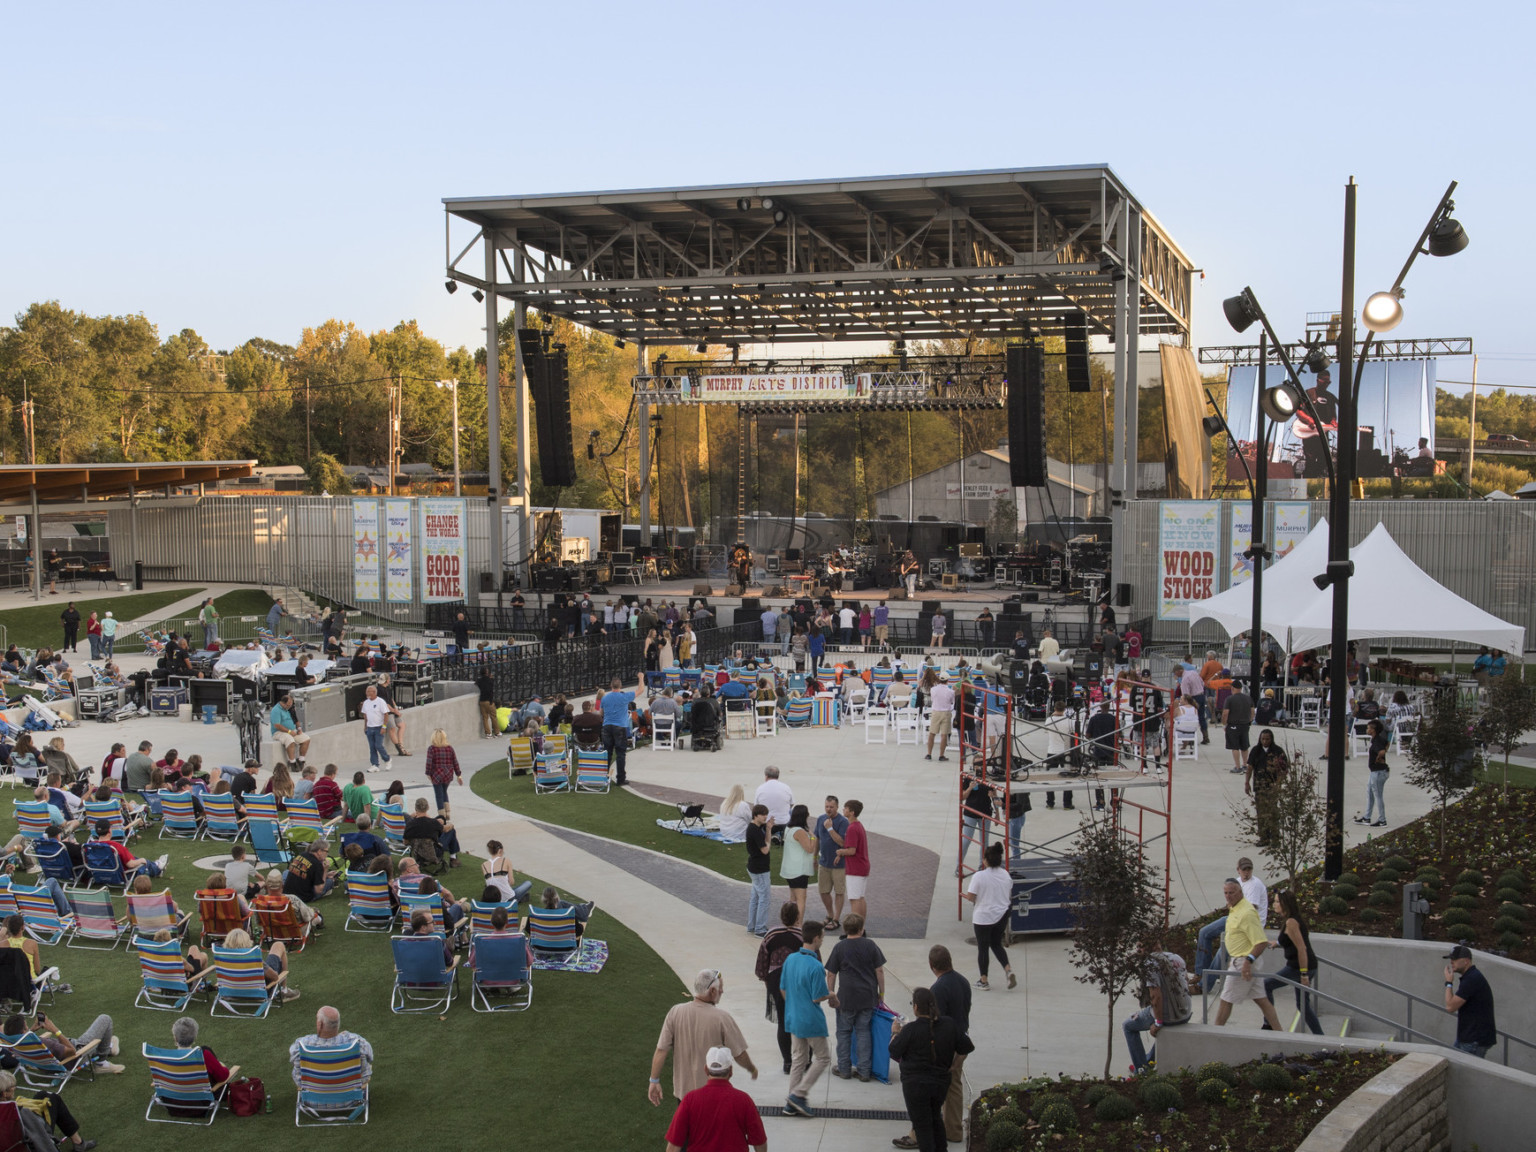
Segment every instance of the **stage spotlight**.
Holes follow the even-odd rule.
[[[1291,420],[1302,406],[1302,399],[1292,384],[1286,383],[1266,389],[1260,398],[1260,405],[1267,417],[1276,423],[1282,424]]]
[[[1399,297],[1392,292],[1377,292],[1368,297],[1363,306],[1361,315],[1364,326],[1374,333],[1382,334],[1390,331],[1399,325],[1403,317],[1403,310]]]
[[[476,302],[483,302],[484,298],[484,293],[479,289],[477,288],[472,291],[472,296]]]
[[[764,210],[771,211],[773,210],[775,202],[771,197],[764,197],[761,201],[761,206]]]
[[[1223,302],[1223,311],[1231,327],[1238,332],[1243,332],[1262,316],[1262,312],[1250,289],[1245,288],[1241,294],[1227,299]]]
[[[627,342],[624,337],[619,336],[615,338],[615,345],[616,349],[622,350],[627,347]]]
[[[1461,224],[1448,214],[1432,230],[1428,243],[1428,253],[1439,258],[1454,255],[1467,247],[1469,240]],[[1447,204],[1447,213],[1453,208],[1454,204]]]
[[[1225,424],[1221,417],[1216,415],[1208,415],[1203,418],[1202,423],[1203,430],[1208,438],[1212,438],[1225,430]]]
[[[745,212],[751,210],[751,202],[749,198],[742,197],[736,201],[736,205],[739,211]]]
[[[1319,346],[1310,347],[1303,362],[1303,366],[1315,375],[1328,368],[1330,361],[1325,351]]]
[[[697,353],[702,354],[706,353],[708,349],[707,343],[701,339],[697,344],[695,349]]]
[[[450,279],[445,282],[445,289],[450,295],[456,292],[458,286],[456,280]]]
[[[787,213],[782,209],[773,210],[772,217],[774,223],[781,224],[785,222],[787,218]]]

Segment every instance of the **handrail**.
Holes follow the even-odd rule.
[[[1303,985],[1286,977],[1256,973],[1252,978],[1263,980],[1266,984],[1273,981],[1296,988],[1307,994],[1314,995],[1348,1009],[1350,1013],[1362,1015],[1398,1031],[1407,1032],[1422,1038],[1427,1042],[1442,1047],[1454,1046],[1402,1023],[1394,1021],[1325,992],[1315,986]],[[1202,1023],[1208,1022],[1209,996],[1212,989],[1205,987],[1202,979]],[[1232,975],[1232,969],[1206,969],[1196,974],[1200,976],[1220,975],[1224,977]]]

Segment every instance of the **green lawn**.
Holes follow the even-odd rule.
[[[392,969],[390,945],[381,935],[344,932],[345,899],[340,890],[318,904],[329,925],[291,965],[291,979],[303,998],[274,1010],[266,1020],[210,1018],[205,1002],[189,1012],[202,1026],[201,1038],[225,1061],[264,1081],[274,1111],[248,1119],[222,1114],[211,1131],[143,1121],[151,1083],[139,1047],[145,1042],[168,1045],[173,1013],[134,1008],[139,969],[132,953],[68,949],[62,944],[42,951],[76,989],[48,1011],[67,1033],[79,1034],[100,1011],[112,1015],[128,1071],[66,1089],[85,1136],[119,1148],[264,1150],[281,1146],[368,1150],[412,1141],[407,1132],[433,1132],[427,1142],[457,1149],[500,1149],[522,1141],[547,1149],[659,1147],[672,1109],[652,1109],[643,1095],[644,1079],[662,1017],[686,992],[658,955],[599,906],[589,932],[610,946],[610,959],[601,975],[536,972],[533,1005],[528,1012],[488,1015],[470,1010],[467,972],[448,1014],[393,1015],[389,1009]],[[344,1027],[368,1038],[376,1053],[370,1124],[297,1139],[293,1134],[294,1093],[286,1053],[293,1039],[312,1032],[315,1010],[324,1003],[339,1007]],[[184,909],[206,877],[191,861],[226,850],[215,843],[143,840],[137,847],[145,856],[171,852],[171,888]],[[455,896],[473,895],[479,861],[465,856],[465,868],[446,874]]]
[[[1511,762],[1508,769],[1508,784],[1513,787],[1536,788],[1536,768]],[[1486,769],[1478,773],[1478,780],[1491,784],[1500,785],[1505,781],[1505,769],[1501,755],[1493,755]]]
[[[64,595],[50,597],[45,595],[44,603],[0,611],[0,625],[6,629],[6,640],[25,648],[35,648],[41,645],[57,645],[62,639],[62,627],[58,619],[70,599]],[[143,617],[154,617],[159,610],[172,603],[196,594],[199,589],[192,587],[172,590],[130,594],[77,602],[82,618],[80,644],[84,650],[86,643],[84,622],[92,610],[101,615],[110,610],[119,620],[128,621]]]
[[[477,795],[509,810],[553,824],[604,837],[696,863],[734,879],[746,880],[745,847],[680,834],[657,826],[656,819],[676,819],[676,807],[616,789],[606,794],[559,793],[535,795],[531,774],[508,779],[505,759],[488,765],[473,776],[472,787]],[[773,875],[778,876],[782,848],[776,845],[772,848],[771,865]]]
[[[271,596],[261,588],[240,588],[215,598],[214,605],[222,617],[257,616],[264,618],[274,602]]]

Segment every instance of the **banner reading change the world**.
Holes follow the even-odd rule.
[[[465,581],[467,562],[466,501],[455,498],[423,498],[420,502],[422,526],[423,602],[430,603],[460,602],[466,600]]]

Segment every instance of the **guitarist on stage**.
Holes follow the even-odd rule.
[[[1329,447],[1326,433],[1337,432],[1337,402],[1328,389],[1331,382],[1330,372],[1324,370],[1318,374],[1314,385],[1307,393],[1317,413],[1318,420],[1314,420],[1309,410],[1305,407],[1297,412],[1292,429],[1302,444],[1304,456],[1304,475],[1308,477],[1327,476]]]

